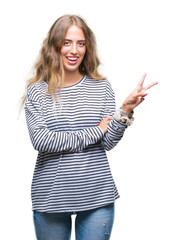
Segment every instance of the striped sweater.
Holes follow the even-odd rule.
[[[85,75],[77,84],[67,87],[61,88],[61,104],[53,102],[52,98],[47,91],[48,87],[47,83],[43,81],[32,84],[28,89],[27,97],[25,105],[25,112],[30,138],[34,148],[38,151],[38,155],[33,177],[31,193],[33,210],[44,212],[75,212],[93,209],[109,204],[115,201],[119,196],[117,189],[113,180],[107,157],[105,152],[112,149],[121,139],[126,128],[126,125],[117,121],[114,117],[108,124],[108,130],[105,134],[98,125],[105,116],[113,116],[115,109],[115,98],[114,93],[108,80],[95,80]]]

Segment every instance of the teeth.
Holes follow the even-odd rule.
[[[67,57],[68,60],[73,61],[75,61],[79,58],[69,58]]]

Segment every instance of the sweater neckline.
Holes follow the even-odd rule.
[[[72,85],[64,87],[61,88],[61,92],[63,90],[71,89],[76,87],[81,84],[82,84],[82,82],[86,79],[86,75],[82,75],[84,76],[76,83]]]
[[[84,75],[79,82],[76,83],[72,85],[66,87],[62,87],[60,90],[60,91],[69,90],[74,88],[82,84],[87,77],[87,75]],[[48,86],[48,83],[45,81],[44,81],[47,86]]]

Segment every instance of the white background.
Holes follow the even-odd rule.
[[[38,54],[43,40],[54,21],[63,14],[78,14],[85,18],[88,24],[96,35],[99,53],[102,63],[101,71],[108,77],[116,93],[117,107],[121,104],[124,99],[135,87],[143,73],[147,72],[146,84],[155,81],[159,81],[158,85],[151,89],[146,99],[135,111],[135,123],[127,129],[124,137],[117,147],[108,153],[111,169],[121,197],[116,203],[116,216],[111,240],[126,240],[130,239],[141,240],[157,240],[176,240],[176,206],[175,141],[176,128],[175,123],[176,119],[175,108],[176,54],[176,8],[173,0],[126,0],[92,1],[74,0],[26,1],[22,0],[10,1],[6,0],[0,7],[0,42],[1,90],[0,98],[1,110],[1,172],[0,176],[1,190],[1,226],[0,239],[6,239],[30,240],[35,239],[33,227],[30,194],[30,187],[37,154],[33,149],[30,142],[23,112],[18,120],[19,101],[23,91],[28,74]]]

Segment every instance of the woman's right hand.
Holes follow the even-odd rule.
[[[108,116],[109,117],[104,118],[99,124],[98,126],[102,129],[104,133],[106,133],[108,129],[108,124],[111,119],[112,121],[112,117]]]

